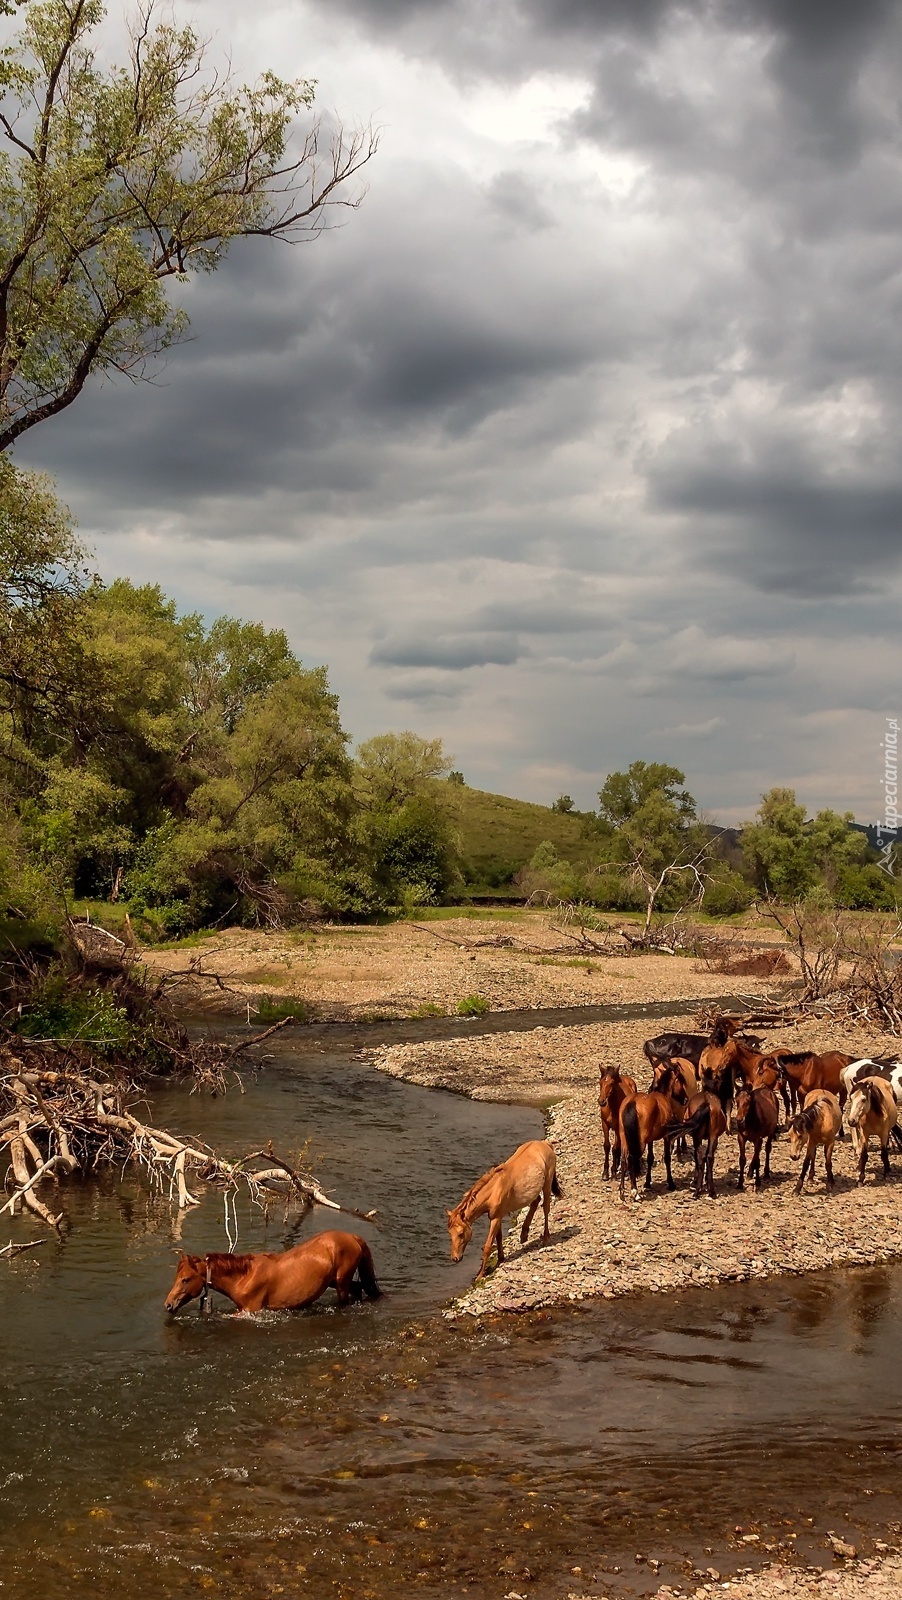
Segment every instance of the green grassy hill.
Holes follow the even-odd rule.
[[[511,880],[515,872],[528,863],[540,843],[550,839],[561,857],[574,862],[583,862],[591,854],[591,843],[584,837],[582,817],[577,813],[561,813],[544,806],[466,787],[459,787],[454,790],[456,828],[460,838],[463,874],[469,891],[495,893],[511,889]]]

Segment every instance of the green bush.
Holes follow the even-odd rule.
[[[16,1032],[25,1037],[58,1040],[64,1042],[80,1041],[117,1049],[125,1049],[134,1042],[135,1030],[124,1007],[117,1005],[111,995],[101,989],[74,987],[67,973],[57,969],[47,974],[32,990],[29,1002],[15,1021]]]
[[[302,999],[294,997],[278,998],[263,994],[258,999],[254,1020],[258,1023],[265,1026],[288,1019],[300,1022],[307,1022],[310,1017],[310,1008]]]
[[[728,916],[748,909],[754,897],[754,891],[747,881],[737,872],[727,867],[718,867],[714,876],[706,885],[701,909],[714,916]]]
[[[459,1001],[456,1009],[458,1015],[465,1017],[476,1017],[484,1015],[490,1010],[490,1004],[484,997],[477,995],[468,995]]]

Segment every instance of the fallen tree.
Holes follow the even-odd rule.
[[[58,1193],[60,1178],[78,1172],[87,1174],[108,1167],[136,1167],[181,1213],[200,1203],[191,1186],[214,1185],[227,1197],[226,1215],[240,1192],[262,1208],[275,1199],[302,1216],[317,1204],[370,1221],[376,1215],[343,1207],[324,1193],[312,1178],[277,1156],[271,1147],[233,1159],[222,1156],[201,1141],[156,1127],[136,1115],[142,1090],[125,1077],[104,1080],[68,1064],[55,1065],[45,1052],[12,1053],[9,1038],[0,1049],[0,1149],[10,1153],[6,1184],[8,1197],[0,1207],[0,1217],[26,1209],[59,1233],[65,1225],[64,1211],[56,1212],[36,1191],[52,1184]]]

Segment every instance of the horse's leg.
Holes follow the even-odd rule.
[[[744,1188],[744,1179],[746,1163],[746,1136],[740,1133],[738,1136],[739,1154],[739,1168],[737,1185],[737,1189],[741,1192]]]
[[[604,1162],[603,1179],[610,1179],[610,1156],[611,1134],[607,1122],[603,1122],[604,1156]]]
[[[888,1149],[888,1141],[889,1135],[887,1132],[886,1139],[887,1142],[882,1143],[881,1148],[881,1153],[883,1169],[883,1176],[885,1180],[890,1174],[890,1165]]]
[[[520,1244],[524,1246],[528,1238],[530,1226],[539,1202],[537,1197],[530,1206],[520,1232]]]
[[[664,1160],[667,1184],[668,1190],[673,1191],[676,1187],[673,1179],[671,1167],[672,1157],[672,1141],[665,1138],[663,1142],[664,1146]]]
[[[709,1140],[706,1163],[706,1186],[708,1195],[713,1199],[717,1198],[714,1182],[714,1166],[717,1144],[717,1139]]]
[[[756,1137],[754,1144],[754,1154],[753,1161],[750,1168],[750,1175],[753,1175],[754,1181],[754,1187],[756,1192],[760,1191],[761,1185],[760,1163],[761,1153],[761,1139],[760,1135]]]
[[[613,1148],[611,1172],[612,1177],[617,1176],[621,1168],[622,1156],[622,1150],[618,1123],[612,1131],[612,1144]]]
[[[810,1145],[804,1158],[798,1181],[795,1187],[795,1194],[798,1195],[802,1193],[804,1182],[809,1170],[812,1159],[811,1149]]]
[[[710,1142],[700,1138],[694,1145],[694,1171],[693,1182],[695,1198],[700,1198],[706,1185],[706,1179]]]
[[[868,1152],[868,1140],[864,1138],[861,1150],[859,1154],[858,1183],[862,1186],[865,1182],[865,1170],[867,1162]]]
[[[546,1174],[545,1182],[543,1192],[543,1210],[544,1218],[543,1245],[548,1245],[551,1241],[549,1226],[549,1219],[552,1194],[552,1181],[550,1175]]]
[[[653,1143],[651,1140],[647,1147],[647,1157],[645,1186],[646,1190],[650,1189],[652,1185],[652,1170],[654,1162],[654,1150]]]
[[[772,1145],[774,1140],[775,1134],[771,1133],[766,1140],[765,1149],[765,1159],[764,1178],[769,1180],[771,1176],[770,1162]]]
[[[500,1265],[504,1259],[501,1235],[502,1223],[501,1216],[491,1220],[482,1256],[481,1264],[477,1277],[485,1276],[493,1248],[497,1245],[498,1264]]]
[[[832,1138],[829,1144],[825,1144],[824,1148],[826,1171],[826,1181],[827,1187],[832,1188],[835,1182],[834,1178],[832,1162],[833,1142]]]

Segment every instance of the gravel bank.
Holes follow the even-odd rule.
[[[448,1317],[532,1309],[595,1296],[610,1298],[638,1292],[665,1292],[682,1287],[806,1272],[836,1265],[866,1265],[902,1258],[902,1163],[897,1155],[889,1183],[878,1182],[879,1158],[873,1156],[866,1186],[857,1186],[850,1144],[838,1145],[835,1152],[836,1190],[825,1193],[822,1163],[815,1181],[800,1198],[791,1191],[798,1174],[784,1137],[775,1142],[772,1161],[773,1179],[760,1194],[736,1192],[737,1144],[730,1134],[720,1144],[716,1168],[719,1198],[694,1201],[689,1192],[690,1164],[675,1160],[676,1193],[666,1192],[662,1162],[651,1194],[639,1203],[621,1203],[617,1184],[602,1180],[603,1152],[595,1095],[599,1062],[616,1063],[636,1073],[643,1087],[650,1075],[640,1049],[649,1024],[631,1021],[389,1047],[373,1052],[374,1065],[392,1075],[488,1100],[523,1101],[549,1106],[549,1136],[555,1145],[565,1197],[553,1204],[551,1246],[510,1244],[511,1257],[447,1311]],[[888,1041],[856,1031],[819,1026],[773,1034],[772,1045],[795,1049],[814,1042],[860,1054],[873,1053]],[[476,1269],[483,1222],[471,1247]],[[669,1025],[690,1028],[690,1015]]]
[[[849,1561],[837,1570],[801,1569],[774,1563],[751,1576],[721,1581],[710,1580],[699,1586],[686,1589],[664,1586],[656,1591],[654,1600],[673,1600],[677,1595],[693,1600],[710,1600],[711,1596],[727,1594],[731,1600],[809,1600],[810,1596],[822,1600],[898,1600],[902,1592],[902,1557],[895,1555],[863,1561]],[[604,1600],[603,1585],[598,1591],[598,1600]],[[568,1600],[584,1600],[584,1596],[572,1595]]]

